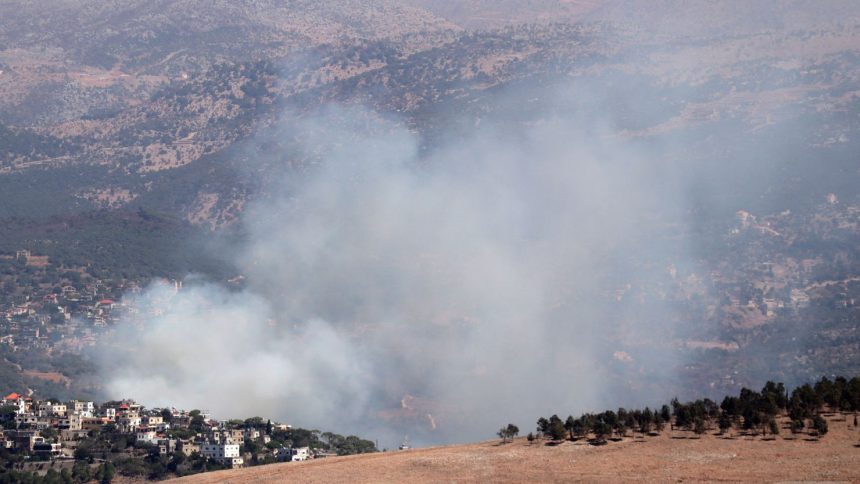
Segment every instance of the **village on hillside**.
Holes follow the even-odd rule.
[[[124,295],[140,294],[141,288],[137,282],[126,280],[117,281],[83,276],[67,271],[61,280],[52,283],[45,281],[32,286],[24,293],[10,291],[0,296],[0,326],[4,331],[0,343],[11,349],[28,350],[32,349],[80,351],[95,344],[99,329],[115,324],[125,315],[134,314],[136,309],[119,300]],[[33,255],[30,250],[19,250],[13,260],[24,268],[33,268],[37,270],[49,264],[49,257]],[[181,288],[181,281],[165,280],[164,282],[175,287],[177,291]]]
[[[360,438],[313,430],[295,429],[290,425],[255,417],[242,420],[217,421],[207,411],[166,408],[148,409],[133,400],[112,401],[98,405],[91,401],[75,400],[64,402],[54,399],[40,400],[14,392],[5,396],[0,403],[0,421],[5,429],[0,436],[0,459],[8,471],[46,476],[48,472],[68,473],[69,477],[85,483],[91,478],[108,479],[117,471],[124,475],[158,479],[171,475],[183,475],[223,469],[282,462],[293,462],[325,457],[377,451],[374,443]]]

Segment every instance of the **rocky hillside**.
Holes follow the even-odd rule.
[[[854,108],[860,75],[856,46],[860,44],[860,8],[850,1],[740,2],[642,2],[638,0],[572,1],[504,2],[419,0],[374,2],[267,2],[168,2],[51,0],[51,9],[25,2],[6,2],[0,8],[4,21],[0,31],[0,181],[11,188],[1,196],[20,198],[21,180],[33,180],[27,193],[59,203],[28,204],[30,214],[142,206],[164,211],[211,228],[231,223],[264,183],[261,171],[305,164],[284,139],[272,135],[318,107],[329,103],[362,104],[395,116],[425,137],[427,143],[491,116],[515,125],[539,122],[542,117],[575,112],[608,120],[622,137],[649,142],[695,144],[698,158],[734,147],[712,147],[689,130],[738,129],[738,146],[749,145],[777,130],[798,130],[796,149],[828,148],[823,155],[838,158],[852,142],[857,120],[843,114]],[[579,90],[587,96],[563,95]]]
[[[585,18],[605,2],[601,0],[531,0],[527,2],[516,0],[406,0],[410,4],[422,7],[460,26],[471,29],[487,29],[498,28],[510,25],[530,23],[543,23],[574,22]]]
[[[271,0],[213,1],[191,0],[169,1],[113,0],[109,1],[73,0],[51,0],[37,4],[26,2],[5,2],[0,8],[0,14],[5,20],[0,31],[0,44],[7,49],[28,49],[55,50],[64,60],[107,69],[116,68],[126,71],[162,73],[203,66],[227,59],[241,60],[282,55],[311,45],[345,43],[360,39],[398,38],[408,34],[449,29],[455,26],[421,9],[394,0],[374,1],[363,0],[319,1],[293,0],[285,3]]]
[[[623,23],[666,35],[698,37],[706,36],[746,34],[765,30],[784,31],[828,29],[856,24],[860,16],[860,7],[852,0],[727,0],[716,1],[704,0],[605,0],[589,15],[589,19]]]
[[[257,2],[220,2],[206,8],[194,1],[158,3],[125,0],[111,3],[58,1],[51,10],[6,2],[0,37],[0,134],[5,142],[0,152],[0,171],[16,178],[63,176],[65,189],[50,194],[73,202],[32,208],[34,214],[51,212],[52,207],[113,208],[136,204],[162,210],[206,226],[218,226],[235,219],[260,179],[243,171],[256,140],[288,112],[299,116],[327,103],[360,103],[397,116],[431,141],[458,123],[465,127],[507,108],[504,118],[516,124],[563,111],[607,118],[628,138],[657,140],[690,135],[683,130],[720,126],[732,119],[742,120],[740,139],[760,140],[766,126],[794,129],[816,120],[797,142],[807,148],[852,140],[853,118],[840,114],[853,108],[860,70],[855,51],[860,39],[854,3],[832,0],[824,10],[802,1],[775,8],[773,2],[661,3],[658,8],[631,0],[620,2],[538,2],[529,15],[563,9],[586,23],[538,23],[477,32],[460,29],[469,10],[525,21],[518,3],[465,2],[452,11],[451,2],[358,2],[293,2],[286,6]],[[712,28],[698,31],[695,43],[683,38],[691,33],[667,28],[651,10],[689,18],[688,26],[707,19]],[[268,166],[302,165],[281,141],[269,147]],[[571,91],[581,89],[595,95],[548,98],[547,84]],[[525,110],[514,96],[530,100]],[[65,169],[88,173],[69,177]]]

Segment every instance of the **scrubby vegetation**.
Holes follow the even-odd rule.
[[[64,278],[80,278],[83,273],[96,278],[140,280],[155,277],[179,277],[192,272],[222,275],[226,273],[224,263],[191,246],[190,241],[204,241],[205,232],[173,217],[140,209],[134,211],[91,211],[77,215],[57,216],[47,219],[35,219],[23,217],[0,219],[0,255],[14,256],[17,250],[27,249],[40,256],[48,256],[50,264],[47,268],[27,267],[22,260],[0,258],[0,279],[16,287],[25,287],[34,284],[57,284]]]

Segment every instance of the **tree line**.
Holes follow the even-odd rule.
[[[708,398],[683,403],[676,398],[659,408],[605,410],[599,413],[585,413],[576,418],[571,415],[564,420],[556,414],[548,418],[540,417],[537,421],[536,433],[528,433],[529,441],[542,438],[558,441],[590,438],[590,442],[598,445],[605,444],[607,439],[620,440],[630,432],[656,436],[668,426],[673,430],[691,431],[699,436],[716,427],[721,436],[735,429],[755,435],[776,435],[781,431],[776,419],[781,415],[787,416],[790,422],[789,428],[792,433],[806,432],[812,436],[823,436],[828,432],[827,422],[821,414],[827,412],[860,412],[860,376],[849,379],[840,376],[832,380],[824,376],[812,385],[808,383],[795,388],[789,393],[783,383],[768,381],[760,391],[742,388],[737,396],[727,396],[719,403]],[[518,429],[512,423],[497,432],[504,442],[517,435]],[[507,430],[516,428],[516,433]]]

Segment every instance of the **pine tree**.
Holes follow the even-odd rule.
[[[696,417],[694,421],[694,432],[698,435],[704,434],[706,429],[705,428],[705,424],[703,419],[699,417]]]
[[[824,436],[828,431],[828,425],[825,419],[819,415],[815,415],[812,420],[812,424],[813,428],[817,431],[820,436]]]
[[[574,439],[574,428],[576,427],[575,422],[576,422],[573,416],[568,416],[564,424],[565,429],[568,431],[570,439],[572,442]]]
[[[549,420],[543,417],[540,417],[537,421],[537,430],[539,434],[543,434],[544,435],[548,433],[549,431]]]
[[[780,433],[779,428],[779,426],[775,419],[771,418],[769,422],[769,429],[771,434],[773,435],[777,435]]]
[[[791,421],[791,432],[793,433],[797,433],[801,432],[804,428],[804,421],[801,419],[796,419]]]
[[[518,427],[516,425],[512,424],[509,423],[506,428],[507,433],[509,438],[513,439],[514,438],[518,436],[520,431]]]
[[[562,440],[565,438],[566,430],[563,422],[557,415],[553,415],[549,421],[549,433],[553,441],[554,440]]]
[[[732,421],[730,416],[725,412],[721,413],[718,421],[718,425],[721,433],[727,432],[732,426]]]

